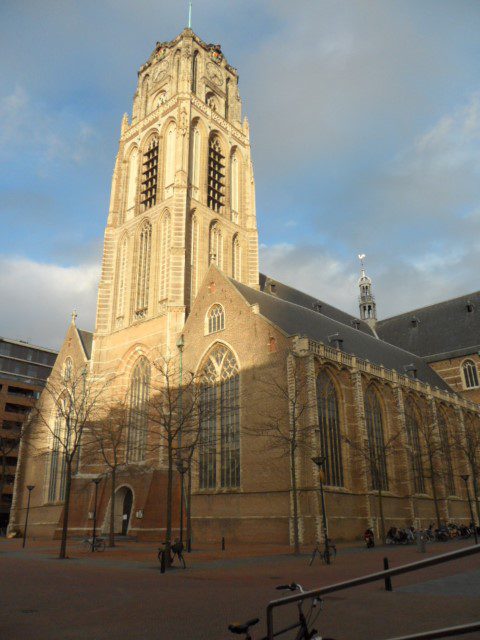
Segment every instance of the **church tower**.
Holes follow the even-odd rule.
[[[102,273],[99,288],[94,352],[97,358],[112,340],[125,345],[145,334],[160,331],[165,348],[175,343],[175,337],[181,330],[208,267],[213,261],[228,275],[252,287],[258,288],[258,247],[253,170],[251,160],[248,121],[242,118],[237,71],[227,63],[219,45],[205,43],[188,28],[170,42],[158,43],[146,63],[140,68],[131,117],[123,116],[119,146],[113,175],[109,213],[105,234]]]
[[[363,260],[367,257],[363,254],[358,256],[361,262],[361,275],[358,281],[358,285],[360,290],[359,301],[360,318],[370,325],[371,328],[374,329],[377,321],[376,308],[376,304],[372,289],[372,280],[366,274]]]

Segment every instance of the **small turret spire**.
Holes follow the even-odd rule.
[[[360,290],[359,302],[360,318],[367,323],[374,329],[377,319],[375,299],[372,290],[372,280],[366,274],[364,261],[367,256],[364,254],[359,254],[358,257],[361,264],[361,275],[358,281],[358,285]]]

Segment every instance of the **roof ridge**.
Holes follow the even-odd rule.
[[[408,316],[420,311],[425,310],[444,304],[465,298],[475,295],[480,295],[480,290],[458,296],[420,307],[388,317],[378,321],[377,324],[380,324],[389,320],[400,318],[403,316]]]

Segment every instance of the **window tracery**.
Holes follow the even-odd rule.
[[[407,442],[409,446],[411,463],[412,467],[415,493],[425,493],[425,484],[423,467],[421,446],[420,442],[418,417],[415,409],[410,400],[405,407],[405,415],[407,438]]]
[[[465,360],[462,364],[462,370],[465,388],[474,388],[479,386],[479,380],[477,367],[474,361],[470,360]]]
[[[377,490],[388,490],[388,481],[385,446],[384,435],[383,414],[380,402],[376,391],[370,387],[365,394],[365,413],[371,466],[372,484],[372,489]]]
[[[141,202],[144,211],[150,208],[156,204],[157,191],[158,175],[159,142],[157,137],[151,138],[151,140],[146,151],[143,156],[142,183],[141,198]]]
[[[240,242],[237,234],[233,237],[232,246],[232,277],[236,280],[241,281],[241,251]]]
[[[138,150],[136,147],[131,153],[129,158],[128,165],[127,194],[126,203],[126,207],[127,211],[131,209],[135,206],[138,174]],[[127,214],[127,219],[133,216]]]
[[[239,369],[235,356],[225,345],[217,344],[208,355],[202,374],[201,418],[200,423],[199,458],[199,489],[235,488],[240,486],[240,427],[239,404]],[[219,443],[220,455],[216,456]]]
[[[325,473],[325,484],[333,486],[343,486],[343,469],[341,445],[341,430],[337,392],[334,384],[330,377],[323,369],[318,375],[316,380],[317,404],[320,434],[320,440],[321,452],[326,458],[324,467]]]
[[[151,238],[152,230],[150,222],[146,221],[141,231],[139,239],[138,265],[137,272],[137,281],[136,304],[135,314],[138,319],[146,316],[148,310],[149,292],[150,269],[151,253]]]
[[[160,243],[160,283],[159,300],[165,300],[168,296],[169,268],[171,237],[171,221],[170,214],[167,210],[164,215],[161,222]]]
[[[219,304],[214,304],[210,309],[207,315],[208,323],[208,334],[214,333],[224,329],[225,327],[225,317],[223,307]]]
[[[145,357],[141,357],[133,370],[130,389],[130,407],[126,462],[139,462],[145,459],[147,437],[148,421],[148,406],[150,391],[151,368],[148,361]]]
[[[221,230],[218,223],[214,222],[210,227],[209,250],[209,260],[210,264],[214,263],[221,269],[223,269],[223,238]]]
[[[448,425],[444,414],[442,410],[437,411],[437,419],[440,437],[441,448],[443,457],[443,463],[445,487],[447,491],[447,495],[455,495],[456,491],[451,452],[451,446],[449,440]]]
[[[117,305],[116,312],[117,324],[121,324],[121,320],[123,319],[125,311],[126,285],[126,271],[127,259],[128,241],[126,236],[121,243],[119,253],[117,265],[118,271],[117,296]]]

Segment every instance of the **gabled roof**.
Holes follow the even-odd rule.
[[[374,335],[368,324],[349,314],[332,306],[325,302],[282,283],[261,273],[259,274],[260,290],[268,294],[311,310],[318,310],[324,315],[348,326],[357,327],[360,331],[369,335]],[[270,287],[273,283],[275,292],[271,292]]]
[[[87,359],[90,360],[91,356],[93,339],[93,333],[83,330],[76,328],[84,351]]]
[[[258,291],[231,279],[232,283],[249,304],[258,304],[260,314],[266,318],[288,335],[299,335],[306,336],[316,341],[333,346],[329,338],[338,333],[343,341],[342,346],[343,351],[395,371],[402,375],[406,374],[404,367],[413,364],[416,369],[418,379],[440,389],[451,391],[450,387],[439,377],[423,359],[415,355],[381,340],[321,313],[275,296]]]
[[[390,318],[378,322],[376,326],[377,335],[383,340],[424,357],[432,361],[470,354],[480,350],[480,290],[463,296],[421,308]]]

